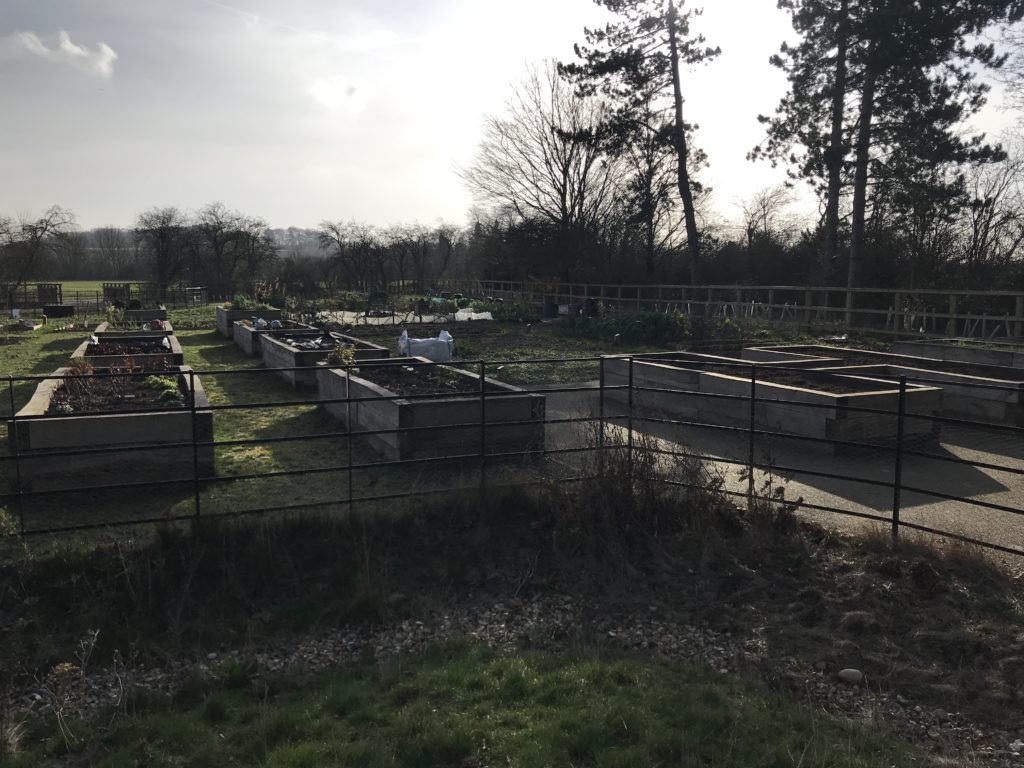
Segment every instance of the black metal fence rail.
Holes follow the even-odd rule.
[[[1024,511],[1015,495],[1008,504],[990,500],[980,494],[957,493],[906,479],[907,462],[940,462],[941,466],[1024,477],[1024,427],[1002,423],[984,423],[932,413],[907,412],[911,386],[941,386],[944,382],[926,376],[871,376],[781,366],[714,361],[713,368],[750,382],[744,394],[647,385],[635,374],[648,358],[636,356],[457,361],[451,364],[476,374],[477,388],[463,391],[353,396],[349,377],[344,397],[273,398],[263,402],[196,403],[196,382],[200,377],[275,376],[281,371],[311,371],[320,367],[185,370],[190,395],[184,407],[192,426],[190,440],[76,447],[24,452],[18,433],[35,422],[69,418],[54,414],[28,415],[16,413],[15,385],[67,378],[61,375],[8,377],[8,455],[0,455],[0,468],[10,479],[10,489],[0,495],[0,505],[12,511],[16,525],[6,535],[31,536],[127,525],[339,507],[508,485],[508,481],[492,476],[500,465],[530,472],[543,466],[550,473],[553,464],[570,473],[559,480],[573,483],[586,479],[576,458],[602,450],[651,451],[665,459],[701,459],[723,470],[743,470],[746,487],[726,486],[724,492],[750,504],[778,502],[758,491],[757,480],[767,473],[803,480],[848,484],[874,492],[870,505],[847,498],[840,490],[825,493],[831,499],[846,499],[861,510],[794,498],[789,502],[809,512],[830,514],[887,525],[895,539],[904,529],[972,544],[1005,554],[1024,555]],[[506,450],[487,444],[504,430],[539,423],[534,419],[489,419],[488,414],[504,399],[522,394],[492,389],[486,375],[500,366],[526,366],[589,361],[601,365],[597,384],[543,387],[535,393],[577,401],[544,414],[545,445]],[[77,458],[190,449],[193,464],[188,476],[155,480],[105,483],[74,488],[32,488],[23,481],[23,468],[28,461],[73,461]],[[32,510],[45,498],[119,491],[132,493],[170,488],[191,490],[191,511],[181,514],[123,518],[112,515],[60,524],[31,525]],[[320,432],[220,439],[199,434],[200,413],[224,413],[310,406],[343,406],[347,417],[337,427]],[[200,452],[237,448],[255,448],[330,440],[341,441],[340,452],[324,465],[218,475],[201,469]],[[203,500],[204,490],[258,480],[345,475],[329,499],[295,498],[287,503],[208,509]],[[852,404],[858,399],[836,395],[836,403],[798,402],[759,390],[774,373],[794,373],[828,388],[830,382],[864,379],[890,381],[893,389],[879,391],[895,398],[896,407],[882,408]],[[354,426],[352,409],[375,402],[461,400],[466,408],[459,420],[441,425],[367,429]],[[370,454],[369,461],[355,455],[354,445],[359,440],[416,433],[439,435],[455,430],[479,430],[474,446],[442,455],[386,459]],[[871,416],[886,427],[852,440],[764,425],[758,411],[761,406],[775,406],[801,413],[832,411],[847,417]],[[979,430],[1021,452],[1019,465],[1003,454],[1001,459],[964,458],[943,450],[937,438],[931,446],[917,444],[907,437],[907,425],[931,424],[928,435],[944,428]],[[387,493],[356,493],[354,477],[362,471],[414,468],[443,472],[452,467],[476,475],[471,481],[439,488],[399,488]],[[925,519],[906,519],[908,497],[963,506],[961,530],[942,529]],[[822,464],[821,448],[868,457],[887,472],[885,477],[850,474],[841,455]],[[702,403],[734,404],[729,421],[701,414]],[[664,402],[657,410],[642,405],[650,394],[685,404],[688,416]],[[999,514],[1000,536],[984,537],[982,515]],[[353,372],[396,363],[365,362],[332,368],[350,376]],[[984,384],[978,390],[1020,394],[1019,386]],[[611,362],[626,367],[625,381],[608,382]],[[75,413],[77,417],[125,415],[122,410]],[[788,460],[775,462],[770,453],[783,446]],[[140,413],[182,413],[182,408],[148,409]],[[676,361],[683,369],[702,369],[700,362]],[[579,434],[581,426],[598,435],[598,443]],[[401,365],[430,367],[444,364],[408,362]],[[622,438],[618,442],[607,439],[612,430]],[[94,373],[91,377],[112,377],[120,374]]]

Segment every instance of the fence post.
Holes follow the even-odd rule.
[[[353,510],[354,491],[353,490],[353,454],[352,433],[351,388],[351,365],[345,365],[346,385],[346,404],[347,458],[347,470],[348,480],[347,485],[348,507],[349,515]],[[396,439],[400,442],[402,439],[402,433],[396,433]]]
[[[20,446],[18,436],[17,419],[13,384],[14,380],[13,375],[8,376],[9,399],[11,415],[11,427],[14,449],[15,479],[16,485],[19,527],[20,535],[25,536],[24,518],[23,487],[21,476],[20,457]]]
[[[750,374],[748,450],[748,512],[754,509],[755,485],[754,475],[755,469],[755,452],[756,438],[755,434],[756,424],[756,364],[752,364]]]
[[[480,404],[480,489],[482,494],[486,485],[486,381],[485,377],[486,371],[486,363],[482,358],[479,362]]]
[[[189,372],[189,395],[191,422],[193,465],[193,484],[195,517],[197,521],[201,514],[201,508],[199,474],[198,445],[197,411],[196,404],[195,371],[190,367]]]
[[[628,367],[628,401],[627,424],[627,430],[628,460],[632,465],[634,440],[633,433],[633,412],[634,390],[634,358],[630,355]]]
[[[599,453],[598,458],[599,462],[599,466],[603,466],[603,459],[605,440],[605,358],[601,357],[599,364]]]
[[[892,538],[894,543],[898,540],[899,532],[899,522],[901,502],[902,464],[902,453],[904,434],[906,386],[907,377],[904,375],[900,377],[899,387],[897,434],[896,440],[892,517]]]

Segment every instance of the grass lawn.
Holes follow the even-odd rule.
[[[205,373],[200,380],[212,405],[281,404],[272,408],[236,408],[214,412],[214,436],[217,443],[247,440],[285,440],[259,444],[227,445],[215,448],[216,478],[202,484],[199,493],[202,513],[253,510],[300,503],[338,510],[349,496],[347,467],[350,450],[341,425],[310,401],[317,399],[315,390],[295,390],[211,329],[176,331],[188,365]],[[179,517],[195,514],[195,496],[192,482],[152,489],[53,493],[34,497],[25,503],[23,511],[26,529],[99,521]],[[0,346],[0,371],[14,375],[45,375],[66,364],[72,352],[101,317],[84,322],[79,319],[74,330],[57,330],[63,326],[53,323],[36,331],[9,334],[16,342]],[[410,467],[355,469],[352,474],[353,495],[358,498],[403,490],[422,490],[460,484],[460,468],[448,466],[443,474],[422,464]],[[9,455],[6,420],[10,413],[9,392],[3,392],[0,407],[0,455]],[[380,460],[379,456],[357,438],[352,445],[352,462],[357,465]],[[14,383],[14,408],[19,410],[33,394],[36,382]],[[233,477],[297,469],[316,470],[308,476],[261,477],[232,481]],[[14,470],[10,462],[0,463],[0,483],[6,487]],[[126,457],[124,482],[132,482],[130,457]],[[19,516],[13,503],[6,506],[8,515]],[[172,313],[172,324],[184,317],[185,313]],[[242,373],[217,373],[229,369],[250,369]],[[193,311],[187,315],[200,324]]]
[[[406,766],[413,767],[470,766],[739,766],[891,766],[916,764],[922,757],[907,747],[855,723],[815,713],[787,696],[768,691],[762,684],[710,671],[632,656],[604,657],[591,653],[554,655],[536,652],[498,653],[476,645],[453,642],[418,655],[360,664],[314,675],[300,672],[267,675],[241,662],[227,662],[213,683],[197,678],[171,696],[135,693],[121,712],[112,712],[89,723],[67,723],[76,740],[67,747],[55,722],[35,722],[24,740],[26,752],[0,763],[5,768],[54,765],[59,761],[111,768],[126,766]]]
[[[411,337],[436,336],[441,329],[448,329],[455,340],[455,357],[460,360],[486,360],[495,362],[487,368],[487,375],[515,385],[570,383],[598,379],[600,364],[596,361],[577,361],[523,364],[504,364],[511,360],[536,360],[593,357],[620,352],[658,352],[685,348],[685,343],[653,344],[623,344],[565,332],[558,324],[537,323],[533,324],[480,321],[434,325],[412,326],[407,328]],[[397,341],[402,329],[391,326],[357,326],[349,333],[397,349]],[[477,366],[467,365],[467,369],[478,371]]]

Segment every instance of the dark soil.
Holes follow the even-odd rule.
[[[103,341],[97,344],[89,344],[86,349],[85,356],[99,356],[152,354],[169,353],[166,347],[163,347],[160,341],[134,341],[130,343]]]
[[[176,384],[176,390],[181,396],[180,400],[169,399],[164,393],[165,389],[151,385],[148,374],[138,374],[130,376],[117,376],[96,378],[85,376],[70,376],[59,385],[54,394],[47,413],[68,415],[100,411],[136,411],[184,407],[186,392],[177,375],[171,375]]]
[[[361,367],[357,375],[399,395],[450,394],[473,394],[480,392],[478,378],[471,378],[448,368],[432,366],[387,365],[376,367]],[[487,391],[505,391],[493,384],[487,383]]]
[[[0,346],[13,345],[18,343],[22,341],[22,337],[12,336],[0,336]]]

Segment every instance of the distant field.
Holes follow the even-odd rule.
[[[113,280],[77,280],[71,281],[55,280],[52,282],[58,282],[62,284],[62,289],[65,293],[77,291],[84,292],[99,292],[102,290],[101,286],[103,282],[116,282]],[[115,281],[119,283],[124,281]]]

